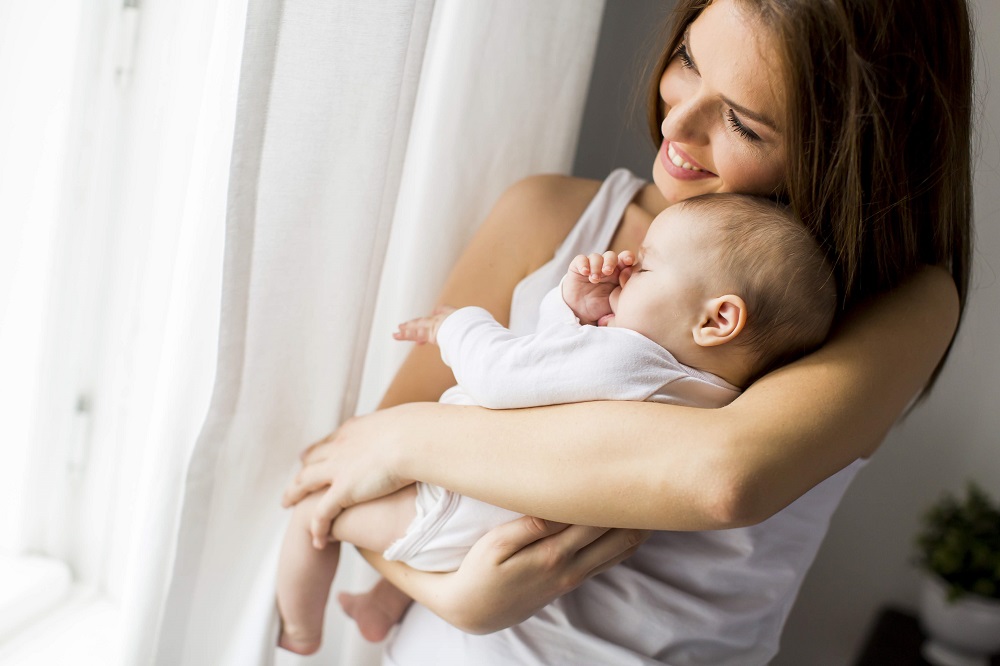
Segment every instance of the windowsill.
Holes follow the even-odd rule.
[[[0,556],[0,645],[14,637],[21,630],[55,607],[69,595],[72,584],[72,576],[66,564],[53,557],[27,556]]]
[[[104,666],[117,662],[117,655],[110,654],[120,643],[115,635],[118,622],[118,611],[115,605],[92,589],[72,584],[68,567],[55,559],[34,557],[4,558],[0,559],[0,623],[0,665],[37,666],[71,663],[77,666]]]

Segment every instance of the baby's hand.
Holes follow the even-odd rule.
[[[563,299],[584,324],[594,324],[603,316],[611,312],[609,298],[612,291],[627,279],[635,260],[632,251],[625,251],[619,254],[612,251],[608,251],[602,254],[579,255],[571,261],[566,278],[563,282]]]
[[[635,258],[631,251],[626,250],[619,254],[612,251],[608,251],[602,254],[594,253],[587,255],[578,255],[572,260],[568,271],[570,275],[576,277],[579,282],[586,280],[595,285],[611,281],[617,286],[619,273],[626,268],[632,266]]]
[[[411,341],[421,344],[430,343],[435,345],[437,333],[445,318],[455,311],[455,308],[448,306],[439,306],[431,316],[417,318],[400,324],[398,332],[393,333],[394,340]]]

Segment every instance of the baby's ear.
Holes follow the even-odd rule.
[[[693,332],[694,342],[703,347],[717,346],[731,341],[736,338],[746,325],[747,317],[747,306],[741,297],[732,294],[728,294],[710,300],[705,303],[701,317]]]

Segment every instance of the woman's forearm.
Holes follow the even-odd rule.
[[[473,545],[457,571],[445,573],[431,573],[415,570],[399,562],[386,561],[379,555],[362,550],[362,555],[391,582],[412,598],[424,605],[451,624],[469,633],[483,634],[499,630],[523,621],[552,600],[568,592],[592,576],[614,566],[631,556],[649,534],[633,530],[609,530],[591,527],[562,525],[527,517],[523,517],[490,530]]]
[[[406,449],[396,448],[399,475],[428,482],[517,511],[570,523],[681,530],[714,529],[761,522],[858,457],[870,456],[907,404],[924,385],[951,339],[957,321],[957,300],[951,279],[940,269],[927,269],[903,286],[852,316],[823,349],[758,381],[731,405],[714,411],[645,403],[600,402],[506,411],[424,404],[407,406],[396,421],[397,435],[410,441]]]
[[[697,451],[684,443],[696,429],[700,410],[647,403],[609,401],[515,410],[498,410],[431,404],[406,405],[398,434],[411,433],[411,445],[397,451],[400,476],[421,480],[519,512],[572,524],[681,530],[712,529],[732,526],[725,499],[730,491],[726,470],[731,450],[721,437],[700,440]],[[644,429],[654,427],[660,433],[653,438]],[[419,433],[437,431],[436,435],[425,437]]]

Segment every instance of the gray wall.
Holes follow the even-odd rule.
[[[659,49],[658,34],[665,25],[674,2],[659,0],[607,0],[595,60],[573,171],[573,175],[603,180],[614,168],[627,167],[640,177],[651,178],[651,170],[658,146],[653,145],[648,135],[644,113],[645,90],[648,79],[645,75]]]
[[[965,321],[949,361],[931,397],[890,433],[876,456],[856,480],[834,518],[828,537],[803,587],[784,634],[781,651],[773,666],[842,666],[850,664],[879,608],[887,604],[911,610],[916,605],[918,582],[912,564],[912,542],[922,510],[944,490],[960,490],[971,477],[1000,499],[1000,236],[1000,141],[995,133],[1000,124],[1000,6],[993,0],[971,0],[977,27],[978,161],[975,182],[976,247],[973,282]],[[655,152],[646,137],[641,102],[633,114],[627,106],[636,88],[637,72],[657,41],[656,33],[671,3],[648,0],[608,0],[574,171],[576,175],[601,179],[616,166],[625,166],[648,179]]]

